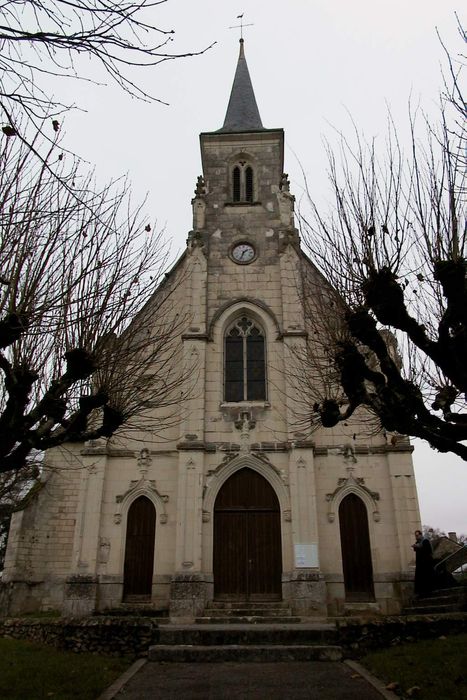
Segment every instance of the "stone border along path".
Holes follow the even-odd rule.
[[[147,659],[142,658],[137,660],[107,689],[101,694],[97,700],[112,700],[124,687],[143,666],[147,663]]]

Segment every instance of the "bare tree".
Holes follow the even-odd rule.
[[[56,115],[71,106],[62,102],[56,89],[62,78],[96,81],[96,71],[100,69],[129,94],[143,99],[161,101],[145,89],[140,82],[142,68],[154,67],[166,61],[202,54],[206,49],[196,52],[170,52],[170,45],[173,40],[174,30],[166,30],[153,25],[156,8],[167,0],[141,0],[120,2],[116,0],[3,0],[0,4],[0,101],[6,121],[3,132],[12,136],[17,128],[12,115],[28,116],[38,126],[45,117]],[[90,64],[82,61],[83,56],[93,59]],[[93,73],[87,72],[89,64]]]
[[[330,427],[347,420],[361,406],[378,419],[379,427],[393,433],[419,437],[441,452],[451,451],[467,461],[467,311],[465,202],[466,152],[465,107],[460,88],[461,60],[449,58],[449,72],[442,91],[438,123],[423,115],[411,114],[411,153],[405,156],[391,119],[384,154],[378,154],[376,144],[363,141],[355,129],[355,145],[341,135],[339,154],[328,147],[330,181],[334,197],[333,210],[326,216],[311,199],[311,215],[302,217],[302,231],[312,259],[334,291],[318,299],[315,281],[311,277],[303,296],[308,313],[320,317],[326,353],[320,355],[309,342],[308,405],[314,423]],[[327,321],[333,314],[338,321]]]
[[[40,469],[33,459],[32,462],[17,470],[13,470],[0,474],[0,572],[3,568],[11,517],[14,511],[24,505],[25,501],[35,493],[42,485],[39,479]]]
[[[30,158],[30,147],[18,139],[6,139],[0,152],[0,449],[0,472],[23,468],[31,451],[41,451],[71,441],[81,441],[111,436],[124,425],[127,431],[137,424],[139,430],[160,431],[178,399],[183,378],[177,348],[178,333],[185,320],[182,313],[178,314],[173,297],[175,283],[170,276],[160,284],[160,277],[166,263],[167,250],[149,224],[144,221],[140,206],[133,211],[127,185],[117,181],[96,193],[91,176],[82,176],[76,159],[67,166],[70,157],[61,155],[58,145],[51,146],[44,162]]]

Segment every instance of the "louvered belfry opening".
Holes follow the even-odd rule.
[[[265,344],[264,333],[258,324],[244,316],[237,320],[227,333],[225,337],[225,401],[230,402],[266,400]]]
[[[124,589],[123,594],[124,600],[131,598],[139,598],[145,600],[151,600],[154,563],[154,556],[156,521],[156,513],[153,503],[146,496],[139,496],[131,505],[128,512],[124,567]]]
[[[245,161],[241,161],[233,167],[232,174],[232,201],[235,202],[252,203],[254,200],[254,172],[251,165],[247,165]]]
[[[253,202],[253,170],[251,166],[247,166],[245,169],[245,200],[248,202]]]
[[[214,594],[216,599],[249,600],[281,600],[282,557],[281,548],[280,507],[275,491],[265,478],[252,469],[243,468],[233,474],[222,487],[216,499],[214,511],[214,547],[213,554]]]
[[[374,601],[374,584],[367,511],[364,502],[355,494],[351,493],[342,500],[339,509],[339,518],[342,556],[346,600],[350,602],[367,601]]]
[[[232,197],[234,202],[241,202],[241,181],[240,166],[235,166],[233,170],[232,180],[233,186],[233,190]]]

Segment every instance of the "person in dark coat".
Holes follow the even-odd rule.
[[[416,595],[421,596],[427,595],[433,590],[434,580],[434,567],[431,542],[426,538],[420,530],[415,530],[415,536],[416,540],[412,547],[414,549],[416,557],[416,562],[414,586],[414,591]]]

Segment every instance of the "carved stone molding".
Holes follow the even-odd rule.
[[[118,494],[115,498],[117,509],[114,515],[114,524],[121,524],[123,516],[128,510],[132,502],[141,496],[145,496],[151,500],[155,507],[158,515],[160,524],[166,524],[168,520],[165,504],[169,501],[169,495],[160,494],[157,489],[155,480],[147,480],[144,475],[140,480],[134,480],[130,481],[128,490],[122,494]]]
[[[145,477],[152,463],[152,459],[150,455],[150,451],[146,448],[142,448],[140,452],[137,461],[139,470],[142,476]]]
[[[365,503],[375,522],[379,522],[381,518],[378,503],[380,496],[378,492],[372,491],[366,486],[363,478],[356,478],[351,474],[346,478],[339,478],[337,488],[331,493],[326,494],[326,501],[329,503],[327,515],[329,522],[334,522],[338,508],[341,502],[348,494],[353,493],[360,497]]]
[[[214,469],[208,471],[203,492],[203,506],[204,512],[211,514],[213,510],[216,497],[220,489],[227,479],[238,470],[242,468],[249,468],[261,474],[270,484],[273,488],[278,498],[282,513],[291,510],[290,501],[290,496],[288,484],[287,475],[284,470],[280,470],[269,462],[258,458],[250,453],[236,456],[227,460],[223,459],[221,463]]]

